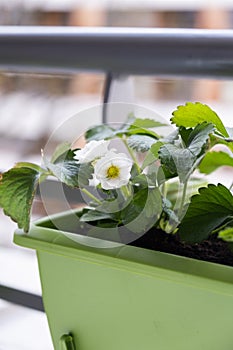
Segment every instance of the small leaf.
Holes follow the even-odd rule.
[[[19,228],[23,228],[26,233],[29,229],[31,208],[35,193],[37,185],[39,180],[40,174],[37,170],[26,167],[22,167],[20,168],[13,168],[6,172],[1,175],[0,184],[0,206],[4,209],[4,213],[9,216],[10,216],[13,221],[17,222]]]
[[[90,181],[93,177],[94,169],[92,164],[90,163],[82,163],[84,164],[79,164],[78,177],[78,183],[79,187],[81,187],[88,186],[89,184],[89,179]]]
[[[58,145],[53,154],[51,158],[51,162],[54,163],[63,155],[67,153],[70,149],[70,145],[71,146],[68,142],[65,142],[63,143],[59,145]]]
[[[172,203],[167,199],[163,199],[163,210],[165,214],[166,214],[168,218],[167,227],[168,229],[168,224],[171,227],[177,227],[178,223],[179,225],[179,220],[175,212],[171,209]]]
[[[86,131],[85,136],[85,137],[88,142],[92,140],[96,140],[97,141],[106,139],[114,137],[116,133],[115,129],[112,128],[107,125],[103,124],[104,125],[99,125],[91,128]]]
[[[179,133],[186,147],[188,147],[189,141],[188,143],[189,137],[190,135],[193,130],[193,128],[186,128],[182,126],[180,127],[179,128]]]
[[[58,158],[56,158],[54,163],[50,162],[44,157],[44,161],[45,165],[52,174],[58,179],[62,182],[69,186],[74,187],[82,187],[89,184],[89,179],[91,179],[94,171],[93,167],[90,163],[80,164],[78,162],[74,157],[75,155],[75,150],[70,150],[70,148],[67,152],[60,154]]]
[[[224,136],[228,137],[228,134],[222,122],[218,116],[211,108],[204,104],[198,102],[194,103],[188,102],[183,106],[179,106],[176,111],[173,112],[173,116],[171,119],[172,123],[176,124],[178,127],[182,126],[187,128],[196,126],[201,123],[206,122],[214,124],[217,130]]]
[[[166,126],[169,124],[165,124],[152,119],[144,118],[146,119],[136,118],[133,122],[133,124],[132,125],[138,128],[150,128]]]
[[[225,228],[224,230],[222,230],[218,233],[218,237],[225,241],[233,243],[233,227],[229,227]]]
[[[163,165],[170,173],[174,175],[178,175],[181,182],[184,183],[186,180],[186,178],[192,168],[196,158],[187,148],[181,148],[172,144],[167,144],[163,146],[160,149],[159,153],[161,161]]]
[[[149,136],[145,135],[131,135],[127,140],[127,142],[129,146],[130,147],[138,152],[144,152],[148,151],[155,142],[156,140],[153,138]]]
[[[96,211],[107,213],[111,213],[116,219],[118,215],[119,217],[119,212],[128,205],[131,199],[131,195],[127,194],[125,197],[124,192],[124,187],[120,188],[122,189],[117,189],[109,191],[108,190],[108,195],[112,196],[111,197],[104,200],[102,198],[101,203],[101,204],[96,207]]]
[[[204,146],[208,139],[210,134],[213,133],[214,129],[214,125],[209,123],[205,123],[204,121],[204,123],[197,125],[194,129],[190,134],[188,140],[188,148],[193,155],[197,156],[201,153],[203,146]]]
[[[80,221],[83,222],[88,222],[100,220],[107,219],[112,219],[113,217],[110,213],[102,212],[100,212],[96,210],[90,209],[80,217]]]
[[[89,163],[82,164],[78,164],[76,160],[71,160],[73,161],[66,161],[59,163],[54,164],[47,162],[45,163],[48,168],[57,179],[58,179],[63,183],[71,187],[82,187],[89,184],[89,179],[91,179],[94,171],[93,166]]]
[[[156,186],[155,188],[148,188],[142,189],[136,193],[132,201],[126,209],[122,211],[122,221],[125,226],[130,230],[135,233],[140,233],[145,232],[155,224],[159,218],[162,212],[162,200],[161,195],[159,190]]]
[[[220,152],[214,151],[210,152],[208,152],[203,159],[200,164],[199,167],[200,172],[207,174],[209,174],[216,170],[218,168],[222,166],[229,166],[233,167],[233,157],[232,157],[228,154],[226,152],[218,151]]]
[[[127,136],[134,135],[146,135],[151,137],[157,140],[158,139],[161,137],[155,132],[151,130],[149,130],[145,128],[139,128],[133,125],[132,124],[124,134],[129,135]],[[117,136],[119,134],[121,134],[121,132],[117,132]]]
[[[157,160],[158,160],[159,156],[159,151],[163,143],[159,141],[155,143],[154,143],[151,147],[143,162],[142,166],[142,170],[146,168],[148,166],[152,164]]]
[[[199,194],[195,195],[191,198],[191,202],[185,215],[179,227],[178,233],[183,240],[190,242],[199,242],[207,238],[211,232],[223,223],[227,219],[231,218],[233,215],[233,197],[230,191],[224,186],[220,184],[216,186],[211,184],[207,188],[203,188],[199,189]]]
[[[183,144],[166,144],[161,147],[159,151],[159,156],[161,160],[163,166],[171,173],[175,175],[177,174],[181,182],[184,183],[193,171],[195,170],[196,162],[198,158],[202,151],[203,147],[206,143],[210,133],[213,131],[213,124],[203,123],[196,126],[191,132],[186,140],[187,144],[186,148],[181,145]]]
[[[227,146],[230,151],[233,152],[233,142],[232,138],[228,138],[216,135],[216,132],[214,135],[210,135],[209,146],[209,148],[211,148],[216,145],[221,144]]]
[[[51,163],[56,164],[62,163],[67,161],[71,161],[75,160],[75,152],[76,150],[69,149],[65,151],[64,152],[59,154],[59,156],[57,152],[57,157],[52,156],[51,161]]]
[[[178,141],[179,135],[179,130],[177,129],[175,130],[166,136],[161,138],[160,141],[164,143],[174,143],[177,139]]]
[[[149,186],[154,186],[155,184],[155,182],[151,180],[148,176],[144,174],[141,174],[137,176],[133,179],[133,184],[139,185],[143,188],[147,188]]]

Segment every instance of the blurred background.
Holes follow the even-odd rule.
[[[0,72],[0,172],[10,168],[17,161],[25,160],[40,162],[40,152],[52,132],[68,118],[81,111],[101,103],[103,99],[105,76],[100,74],[86,73],[58,76],[54,75],[12,74]],[[33,25],[50,26],[79,26],[182,28],[233,29],[233,0],[213,0],[208,2],[197,0],[104,0],[100,1],[56,0],[0,0],[0,25],[29,26]],[[129,101],[152,109],[168,120],[176,106],[187,101],[198,101],[209,104],[219,115],[229,127],[233,127],[232,116],[233,103],[232,94],[233,82],[229,80],[195,79],[163,79],[150,76],[131,76],[125,83],[125,87],[129,86],[130,92],[124,96],[125,102]],[[44,314],[14,305],[0,300],[0,350],[40,349],[47,350],[52,348],[46,320]],[[15,226],[0,211],[0,283],[23,289],[34,293],[41,294],[35,257],[33,253],[13,246],[12,237]],[[98,116],[86,120],[80,119],[79,136],[87,127],[102,121]],[[34,206],[33,215],[37,217],[43,215],[43,210],[39,204]],[[119,86],[114,95],[115,101],[121,101]],[[66,141],[67,135],[60,133],[57,142]],[[225,175],[232,178],[232,171],[226,168]],[[21,329],[27,329],[27,335]],[[16,335],[12,338],[12,331]]]

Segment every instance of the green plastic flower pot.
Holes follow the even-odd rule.
[[[55,217],[60,222],[67,226],[67,232],[55,230],[49,219],[43,219],[34,224],[27,236],[18,230],[13,238],[16,244],[37,250],[44,304],[55,349],[98,350],[227,350],[233,349],[233,269],[230,267],[143,249],[130,246],[121,246],[113,248],[95,248],[75,242],[85,240],[82,236],[69,233],[69,212]]]

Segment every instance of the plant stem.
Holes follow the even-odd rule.
[[[85,188],[80,188],[81,191],[86,194],[86,195],[97,203],[100,204],[102,204],[102,202],[91,193]]]
[[[186,193],[187,189],[188,181],[186,180],[183,185],[183,191],[181,200],[179,209],[177,214],[179,221],[180,219],[183,211],[183,207],[185,203]]]
[[[223,230],[224,230],[224,228],[229,226],[229,227],[231,226],[233,222],[233,217],[232,220],[228,221],[221,226],[215,229],[210,233],[213,234],[214,234],[219,232]]]
[[[127,143],[127,140],[124,138],[122,138],[123,141],[129,153],[137,168],[139,174],[141,171],[140,165],[139,165],[136,157],[133,151],[129,146]]]
[[[121,187],[121,191],[125,199],[129,198],[131,196],[131,192],[126,184],[125,186],[123,186]]]
[[[166,183],[165,181],[162,185],[161,190],[161,192],[164,198],[166,198],[167,192],[167,188]]]

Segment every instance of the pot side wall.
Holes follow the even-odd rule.
[[[44,251],[37,251],[42,285],[44,304],[54,344],[55,350],[59,350],[59,339],[65,333],[73,333],[77,349],[82,350],[139,350],[143,349],[148,350],[195,350],[199,349],[212,350],[231,350],[233,342],[233,334],[232,330],[233,318],[233,285],[217,281],[209,281],[201,277],[187,275],[173,271],[164,271],[160,269],[157,277],[140,271],[125,269],[109,264],[105,265],[102,260],[96,261],[79,259],[77,251],[77,258],[72,258]]]

